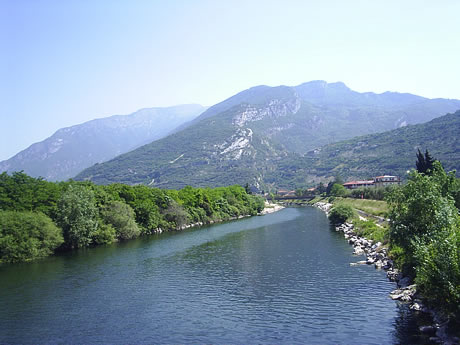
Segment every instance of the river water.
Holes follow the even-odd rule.
[[[384,272],[369,266],[349,266],[362,258],[352,256],[352,249],[340,234],[330,229],[325,214],[314,208],[288,208],[276,213],[177,233],[169,233],[52,257],[33,263],[0,266],[0,343],[11,344],[98,344],[192,344],[423,344],[425,340],[417,334],[417,322],[404,305],[392,301],[387,295],[396,285],[387,280]]]

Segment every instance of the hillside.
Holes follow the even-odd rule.
[[[79,172],[88,167],[111,159],[118,155],[129,151],[165,136],[178,126],[193,119],[206,109],[200,105],[193,104],[162,108],[153,108],[143,109],[129,115],[118,115],[89,121],[82,124],[60,129],[50,137],[40,142],[34,144],[7,160],[0,162],[0,172],[6,171],[10,172],[22,170],[33,177],[43,177],[50,181],[65,180],[74,176]]]
[[[309,153],[303,157],[298,157],[294,163],[298,173],[304,177],[304,181],[321,177],[329,177],[339,175],[344,178],[351,179],[363,179],[384,174],[398,175],[404,178],[408,170],[415,168],[416,154],[418,148],[423,152],[427,149],[436,159],[440,160],[447,171],[454,170],[460,171],[460,111],[440,117],[424,124],[412,125],[386,132],[358,137],[325,146]],[[280,166],[280,170],[286,169],[290,172],[289,163],[286,167]]]
[[[359,93],[351,90],[342,83],[329,83],[316,81],[294,87],[282,86],[277,87],[259,86],[242,92],[208,109],[185,128],[163,139],[141,147],[105,163],[88,168],[75,178],[83,180],[87,179],[101,184],[120,182],[131,184],[144,184],[167,188],[179,188],[186,185],[201,186],[212,186],[249,183],[259,188],[264,188],[268,185],[277,185],[297,183],[297,169],[312,162],[307,153],[321,146],[360,135],[379,132],[429,120],[460,108],[460,101],[439,99],[432,100],[408,94],[390,93],[379,94],[369,93]]]

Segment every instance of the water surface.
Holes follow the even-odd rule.
[[[349,263],[363,259],[352,255],[352,250],[341,234],[331,231],[325,215],[315,208],[289,208],[276,213],[177,233],[169,233],[107,246],[79,251],[27,264],[0,266],[0,343],[41,344],[66,343],[105,344],[148,343],[163,344],[182,343],[245,344],[251,343],[282,344],[421,344],[426,340],[416,335],[416,322],[405,306],[395,303],[387,295],[396,286],[387,280],[383,271],[377,271],[371,266],[350,267]]]

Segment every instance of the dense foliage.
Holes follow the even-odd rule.
[[[264,208],[263,198],[248,194],[244,188],[237,185],[212,189],[186,187],[181,190],[164,190],[142,186],[131,186],[120,184],[100,186],[87,182],[66,182],[54,183],[30,177],[20,171],[11,175],[4,173],[0,175],[0,263],[26,261],[46,256],[57,250],[65,250],[129,239],[162,231],[177,230],[194,223],[203,224],[235,218],[242,215],[255,215]]]
[[[348,220],[349,219],[353,217],[354,213],[354,211],[352,207],[348,205],[340,204],[338,205],[333,207],[330,212],[329,215],[329,220],[333,225],[337,225],[342,224]]]
[[[430,174],[423,174],[413,171],[407,184],[401,188],[395,190],[388,199],[390,210],[390,244],[393,255],[406,274],[412,275],[426,298],[449,312],[460,314],[460,224],[459,210],[455,205],[455,199],[460,189],[460,184],[454,173],[446,173],[440,163],[435,161]]]
[[[423,155],[419,148],[418,150],[417,155],[416,167],[418,172],[421,173],[427,174],[428,172],[430,175],[432,168],[433,170],[433,164],[435,160],[433,158],[428,151],[427,149],[424,155]]]
[[[20,211],[0,211],[0,263],[28,261],[47,256],[53,253],[54,249],[63,243],[63,238],[61,230],[55,225],[49,217],[40,212]]]

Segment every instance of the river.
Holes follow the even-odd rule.
[[[422,344],[427,340],[417,334],[417,322],[404,305],[391,300],[388,295],[396,286],[387,280],[384,272],[365,265],[352,267],[348,264],[363,259],[352,255],[352,249],[340,234],[330,229],[325,214],[314,208],[287,208],[276,213],[181,232],[164,234],[55,256],[33,263],[0,266],[0,343],[11,344],[142,344],[212,344]]]

